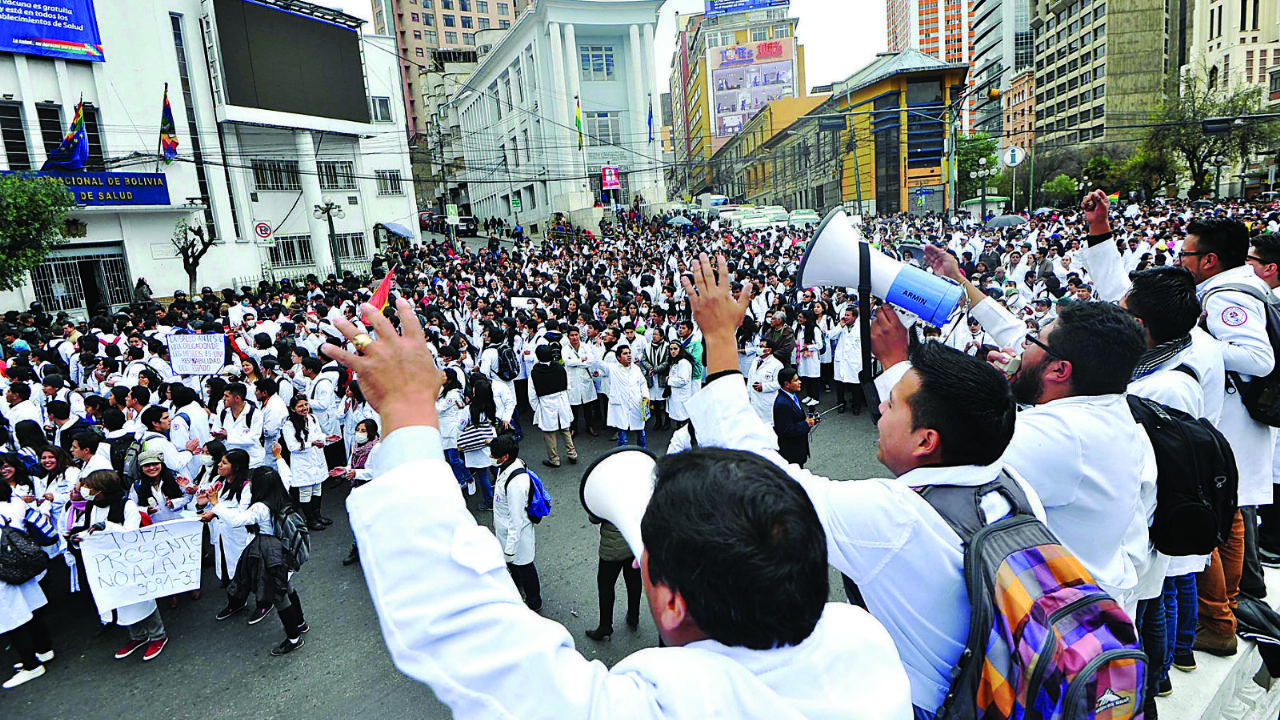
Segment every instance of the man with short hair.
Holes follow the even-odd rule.
[[[214,437],[223,441],[227,449],[241,449],[249,454],[251,468],[260,467],[264,462],[265,452],[262,441],[263,431],[263,413],[247,401],[247,387],[242,383],[237,382],[229,385],[225,388],[223,401],[224,409],[212,418],[211,433]]]
[[[141,435],[143,451],[160,452],[166,467],[178,475],[185,473],[187,466],[192,462],[193,452],[201,445],[194,439],[188,439],[183,448],[177,447],[170,439],[171,420],[168,408],[154,405],[146,408],[140,416],[140,422],[145,429]]]
[[[20,421],[30,420],[43,427],[42,418],[39,410],[31,400],[31,387],[24,382],[16,381],[10,383],[5,392],[6,405],[3,409],[3,415],[12,431]]]
[[[56,428],[54,436],[54,444],[70,453],[73,438],[83,432],[90,431],[88,423],[81,418],[72,416],[69,404],[60,400],[51,400],[46,405],[45,410],[50,423]]]
[[[70,452],[73,457],[80,465],[81,475],[85,476],[97,470],[113,470],[110,457],[109,444],[106,449],[101,448],[101,440],[94,432],[84,432],[73,438]],[[100,448],[105,451],[99,452]]]
[[[808,416],[804,406],[798,398],[801,387],[801,381],[797,371],[793,368],[785,368],[778,372],[778,383],[780,387],[773,408],[773,429],[777,436],[778,450],[779,454],[790,463],[802,468],[810,455],[808,434],[816,424],[816,418]]]

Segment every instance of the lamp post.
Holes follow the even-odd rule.
[[[333,201],[331,197],[325,196],[322,203],[314,206],[313,215],[316,219],[327,218],[329,233],[328,240],[335,267],[335,275],[341,280],[342,272],[338,250],[336,246],[336,238],[333,220],[335,213],[339,219],[345,218],[345,211],[341,205]]]
[[[1215,181],[1213,189],[1213,197],[1216,201],[1220,194],[1220,179],[1222,167],[1226,162],[1226,158],[1221,155],[1217,155],[1212,158],[1212,162],[1215,167]]]
[[[988,161],[986,157],[979,158],[979,162],[981,169],[969,173],[971,179],[978,179],[981,183],[981,217],[984,223],[986,219],[987,204],[986,202],[987,194],[987,178],[992,177],[998,172],[996,168],[987,168]]]

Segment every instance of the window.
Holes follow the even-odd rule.
[[[490,29],[491,25],[490,19],[486,17],[479,17],[477,20],[479,29]]]
[[[364,233],[360,232],[352,233],[335,233],[334,238],[338,257],[345,260],[357,260],[367,258]]]
[[[356,188],[354,173],[354,165],[352,161],[318,161],[317,166],[321,190],[351,190]]]
[[[421,0],[421,5],[423,8],[428,10],[433,9],[433,0]]]
[[[4,150],[10,170],[27,170],[32,169],[22,119],[21,106],[16,104],[0,104],[0,138],[3,142]]]
[[[790,26],[786,24],[773,26],[773,38],[776,39],[791,37],[791,30]]]
[[[459,0],[459,10],[466,12],[470,12],[472,9],[471,4],[472,6],[471,0]]]
[[[755,42],[768,41],[768,28],[764,27],[756,27],[751,29],[751,40]]]
[[[456,32],[452,31],[445,31],[445,43],[450,45],[454,45],[458,44],[458,37]]]
[[[485,0],[477,0],[476,5],[476,11],[480,13],[489,13],[489,3]]]
[[[374,122],[393,122],[389,97],[372,97],[371,100],[372,117]]]
[[[621,118],[619,113],[610,111],[610,112],[584,112],[585,127],[584,129],[588,136],[587,140],[589,145],[596,146],[617,145],[621,143]]]
[[[474,29],[474,19],[470,16],[461,16],[461,27],[465,29]]]
[[[442,9],[449,10],[454,10],[454,0],[441,0],[441,5]]]
[[[254,180],[255,189],[259,191],[297,191],[301,189],[299,177],[298,161],[253,159],[251,164]]]
[[[415,48],[415,55],[418,57],[424,57],[424,49],[422,48]]]
[[[61,106],[45,105],[36,105],[38,122],[46,155],[51,155],[60,145],[63,139],[63,134],[61,122]]]
[[[424,31],[424,38],[426,42],[432,45],[438,45],[438,35],[437,31],[433,30]]]
[[[475,33],[467,33],[463,32],[462,35],[463,43],[469,46],[473,46],[476,44]]]
[[[380,170],[375,172],[379,196],[392,195],[402,195],[403,191],[402,182],[399,170]]]
[[[580,66],[582,79],[586,81],[605,81],[612,80],[614,75],[614,50],[612,46],[580,46]]]
[[[423,39],[422,38],[422,32],[419,30],[415,30],[414,29],[413,34],[414,39],[419,40]]]
[[[516,66],[513,71],[514,75],[514,83],[518,93],[519,101],[522,105],[525,101],[525,95],[523,85],[523,74],[520,67]]]
[[[456,20],[455,16],[451,15],[442,15],[444,27],[456,27]]]
[[[429,14],[423,15],[423,21],[424,25],[432,28],[435,24],[434,16]]]
[[[506,29],[510,28],[510,21],[506,20],[500,20],[499,25],[500,29]]]
[[[310,235],[277,235],[269,251],[269,255],[272,266],[277,268],[310,265],[313,261],[311,241]]]
[[[497,3],[498,13],[500,15],[509,15],[509,3]]]

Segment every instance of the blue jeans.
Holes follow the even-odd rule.
[[[1157,695],[1160,683],[1165,678],[1162,670],[1163,660],[1167,652],[1165,614],[1163,598],[1157,597],[1139,601],[1136,612],[1136,626],[1143,651],[1148,656],[1146,701],[1151,703]]]
[[[466,485],[471,479],[471,474],[466,467],[459,451],[457,448],[444,449],[445,458],[451,467],[459,484]]]
[[[1164,670],[1166,675],[1172,664],[1175,651],[1190,652],[1195,639],[1197,623],[1198,604],[1195,573],[1189,573],[1178,577],[1167,577],[1164,583],[1163,600],[1166,614],[1167,642],[1168,647],[1165,657]]]
[[[629,437],[629,433],[634,432],[638,434],[637,443],[640,448],[647,448],[645,430],[641,429],[633,431],[623,430],[619,429],[617,446],[623,446],[628,444]]]
[[[486,503],[491,505],[493,500],[493,494],[491,482],[491,478],[496,477],[494,473],[494,466],[480,468],[474,468],[470,469],[471,478],[475,481],[483,493]]]

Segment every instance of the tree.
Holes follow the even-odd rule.
[[[1276,123],[1245,121],[1233,123],[1222,132],[1205,133],[1202,122],[1212,118],[1235,118],[1260,112],[1262,105],[1262,89],[1226,82],[1219,84],[1197,74],[1190,77],[1178,88],[1169,90],[1151,120],[1159,125],[1148,130],[1143,142],[1143,149],[1156,155],[1167,154],[1180,160],[1190,175],[1192,186],[1188,196],[1198,197],[1208,194],[1207,181],[1215,157],[1245,161],[1252,155],[1269,147],[1278,136]]]
[[[28,272],[40,264],[52,249],[64,241],[61,232],[67,212],[75,207],[74,197],[67,189],[64,183],[56,178],[19,174],[0,175],[0,290],[12,290],[19,287],[25,282]]]
[[[1060,205],[1072,201],[1077,193],[1077,182],[1063,172],[1044,184],[1040,191],[1042,199],[1053,205]]]
[[[959,197],[965,199],[980,196],[983,182],[990,182],[989,179],[978,178],[974,179],[969,177],[969,172],[987,169],[995,169],[998,165],[997,153],[998,147],[996,140],[985,133],[974,133],[966,137],[960,138],[957,147],[957,186]],[[986,164],[981,163],[981,159],[986,159]]]
[[[1176,182],[1180,170],[1177,159],[1165,153],[1151,151],[1143,146],[1139,146],[1130,157],[1125,160],[1117,167],[1118,176],[1127,189],[1134,189],[1140,191],[1146,200],[1157,196],[1170,185]]]
[[[188,296],[194,296],[196,291],[197,275],[198,268],[203,258],[215,243],[214,239],[206,236],[205,229],[198,225],[194,227],[189,225],[186,218],[182,218],[177,221],[171,242],[177,251],[183,262],[183,266],[189,281]]]

